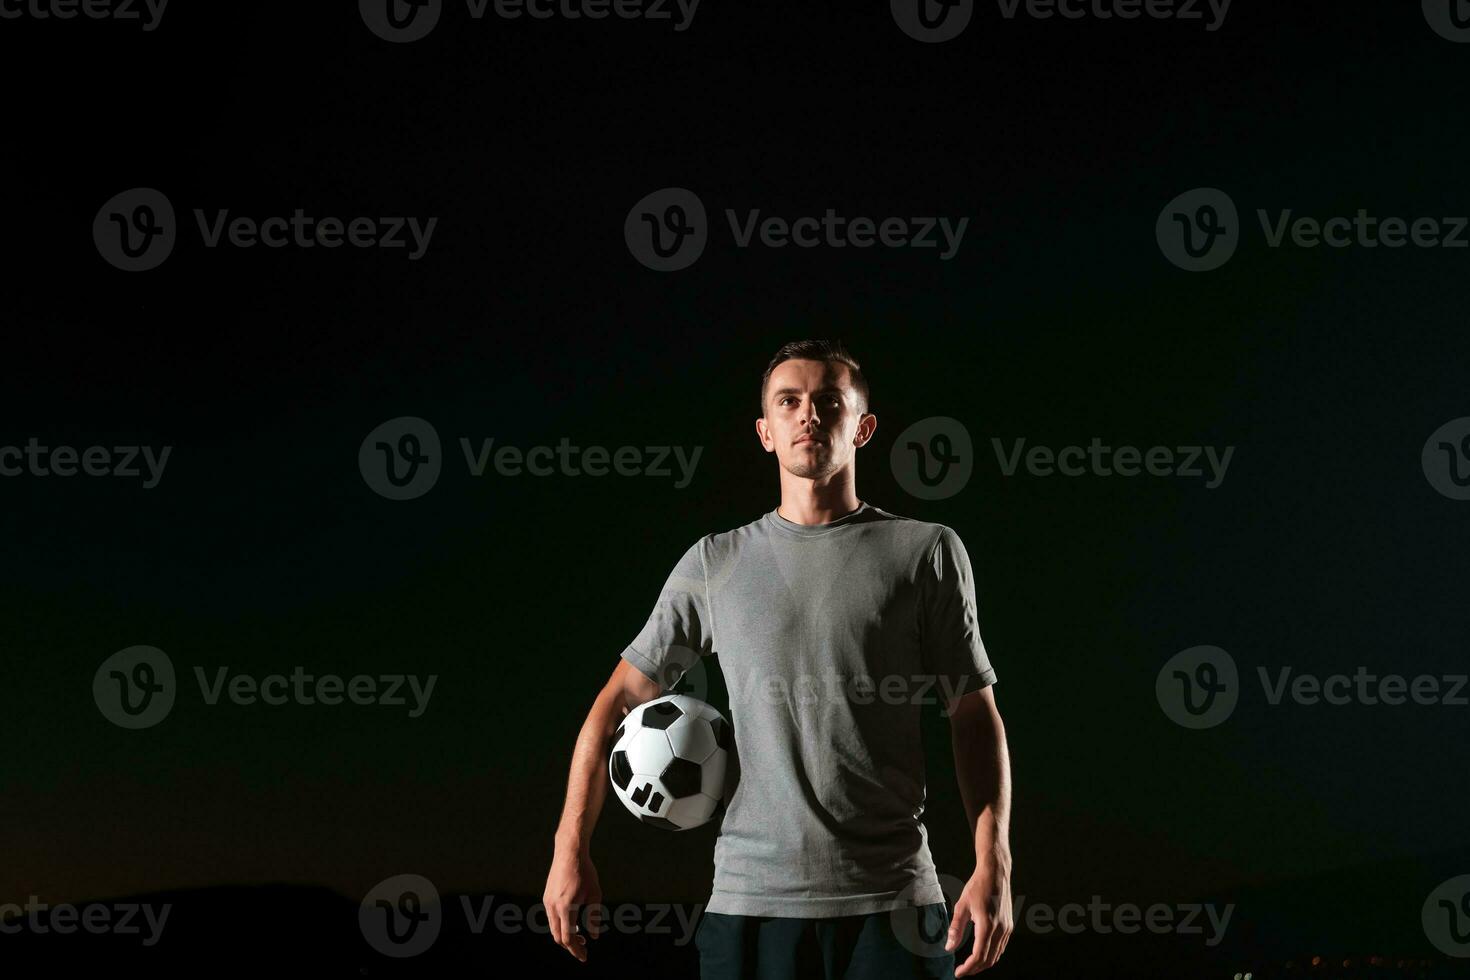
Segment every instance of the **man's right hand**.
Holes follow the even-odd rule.
[[[597,697],[578,736],[569,777],[567,799],[554,840],[554,856],[543,899],[554,940],[580,961],[586,962],[587,940],[600,934],[604,925],[598,917],[602,896],[597,874],[589,856],[588,843],[609,787],[608,754],[611,739],[620,721],[635,707],[660,695],[660,685],[622,658]],[[576,930],[578,912],[590,906],[587,937]]]
[[[543,897],[551,932],[555,941],[581,962],[586,962],[588,937],[577,930],[577,917],[581,910],[589,907],[588,928],[592,939],[601,934],[602,926],[599,915],[602,897],[599,880],[589,854],[583,850],[558,844]]]

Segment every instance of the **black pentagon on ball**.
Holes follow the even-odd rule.
[[[626,790],[633,776],[632,770],[625,751],[619,750],[612,753],[611,770],[612,779],[619,789]]]
[[[683,715],[680,710],[673,702],[664,702],[650,706],[642,715],[642,727],[650,729],[663,730],[669,727]]]
[[[659,827],[668,830],[678,831],[682,829],[676,824],[666,818],[644,815],[640,817],[643,822],[652,826]]]
[[[728,751],[732,751],[732,735],[730,727],[723,718],[714,718],[710,723],[713,730],[717,746]]]
[[[697,763],[675,757],[661,773],[660,778],[664,785],[675,798],[684,798],[699,793],[701,788],[701,768]]]
[[[612,744],[616,745],[622,738],[625,730],[625,724],[619,724],[612,737]]]

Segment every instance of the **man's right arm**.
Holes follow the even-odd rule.
[[[610,738],[630,710],[659,696],[661,687],[626,660],[621,660],[596,699],[577,737],[570,769],[566,800],[555,838],[553,860],[543,899],[554,940],[580,961],[586,962],[586,937],[573,931],[579,909],[601,903],[601,889],[590,856],[590,839],[606,796],[609,780],[606,761]],[[600,931],[600,923],[589,920],[589,930],[594,938]]]

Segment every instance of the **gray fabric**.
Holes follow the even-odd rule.
[[[971,565],[959,537],[945,526],[902,518],[866,504],[831,525],[792,524],[773,511],[745,527],[704,537],[689,549],[674,568],[647,623],[621,657],[664,686],[701,656],[716,654],[726,679],[740,776],[716,841],[714,888],[706,911],[734,915],[817,918],[852,915],[944,902],[922,825],[925,785],[920,713],[942,711],[945,692],[969,693],[996,681],[979,633]]]

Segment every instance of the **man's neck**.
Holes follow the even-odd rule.
[[[777,512],[779,516],[794,523],[804,525],[817,525],[831,523],[851,514],[862,505],[851,482],[836,486],[816,487],[809,485],[805,488],[783,487],[782,498]]]

